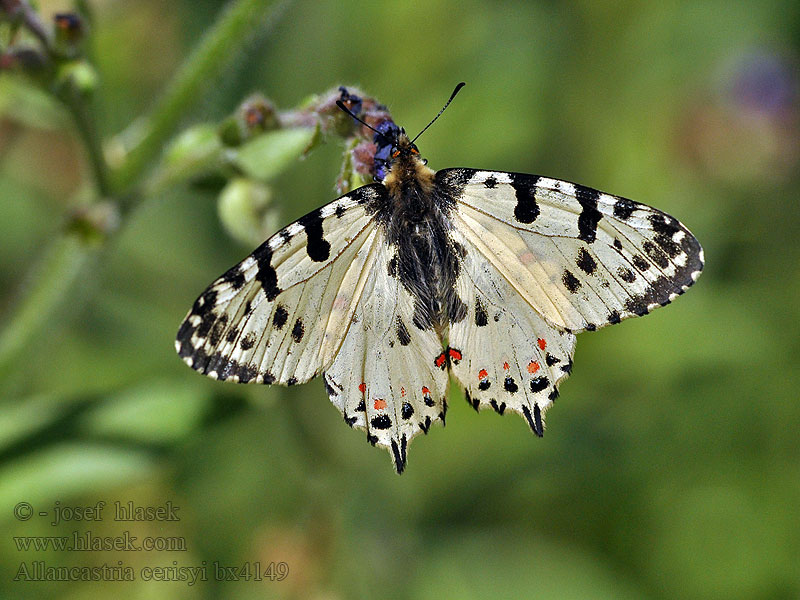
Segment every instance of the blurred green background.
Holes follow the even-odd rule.
[[[474,412],[452,388],[447,428],[413,441],[406,473],[397,477],[384,450],[368,447],[362,433],[348,430],[318,381],[291,389],[230,385],[201,377],[186,367],[172,350],[175,331],[194,299],[213,279],[253,249],[227,236],[217,216],[217,188],[175,184],[144,200],[72,290],[0,383],[0,596],[11,598],[402,598],[666,598],[800,599],[800,265],[800,198],[799,5],[796,0],[641,2],[486,2],[478,0],[376,3],[296,1],[288,4],[237,51],[224,75],[213,79],[178,125],[219,121],[255,90],[285,109],[339,84],[357,85],[388,105],[396,121],[415,133],[436,113],[458,80],[469,85],[419,144],[433,169],[461,166],[528,172],[571,180],[650,204],[679,217],[705,245],[707,267],[697,286],[666,310],[579,338],[574,371],[548,416],[546,436],[537,440],[521,418]],[[31,271],[91,183],[84,151],[65,112],[26,99],[19,79],[2,73],[0,84],[0,314],[10,314],[15,299],[37,275]],[[99,129],[107,141],[149,108],[223,7],[212,0],[96,2],[89,50],[101,79],[96,101]],[[332,199],[342,151],[333,139],[272,181],[274,214],[283,225]],[[20,551],[13,536],[123,535],[185,539],[185,551]],[[179,506],[179,521],[119,523],[107,507],[102,521],[50,524],[54,506],[92,506],[99,501]],[[52,566],[101,565],[133,567],[136,582],[13,582],[22,563]],[[287,562],[290,574],[283,581],[213,582],[214,561],[227,566]],[[141,568],[204,565],[212,582],[144,582]],[[50,516],[19,521],[12,510],[21,501]],[[71,6],[56,0],[39,3],[43,17]]]

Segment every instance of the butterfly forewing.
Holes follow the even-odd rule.
[[[453,215],[455,229],[462,232],[477,253],[486,259],[540,316],[557,328],[573,331],[592,330],[628,317],[646,314],[650,310],[668,303],[694,283],[703,267],[703,250],[692,234],[674,218],[651,207],[572,183],[524,174],[456,169],[466,182]]]
[[[375,242],[374,216],[366,208],[377,186],[365,186],[301,218],[270,238],[252,254],[213,283],[198,299],[179,330],[176,345],[179,354],[193,368],[212,377],[243,382],[294,384],[307,381],[331,363],[342,341],[363,287],[363,271],[369,268],[366,259]]]

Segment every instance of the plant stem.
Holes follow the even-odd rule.
[[[91,105],[87,104],[91,100],[65,99],[65,103],[72,115],[78,133],[83,141],[99,195],[104,198],[110,197],[113,192],[110,184],[108,166],[103,152],[102,145],[95,123],[92,117]]]
[[[279,10],[284,3],[277,0],[236,0],[201,40],[149,115],[142,121],[136,122],[120,136],[124,146],[127,138],[136,138],[114,176],[113,185],[115,190],[124,191],[136,180],[160,151],[164,143],[177,127],[185,114],[200,99],[203,88],[215,81],[234,56],[236,47],[265,25],[266,20]]]

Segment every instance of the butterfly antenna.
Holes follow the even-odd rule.
[[[348,109],[341,100],[336,100],[336,106],[349,115],[354,119],[360,123],[376,133],[380,134],[380,132],[376,129],[365,122]]]
[[[439,112],[423,130],[418,133],[411,142],[413,144],[439,117],[449,105],[455,97],[460,90],[465,86],[465,82],[460,82],[455,88],[450,97],[443,107]]]

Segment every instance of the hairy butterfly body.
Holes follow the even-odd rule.
[[[179,330],[176,342],[177,353],[194,369],[219,380],[294,385],[322,374],[328,395],[350,426],[365,430],[368,442],[387,448],[399,473],[405,468],[409,440],[445,419],[447,390],[450,374],[463,386],[472,407],[520,413],[538,437],[544,432],[543,416],[558,394],[558,385],[571,372],[576,333],[603,327],[667,304],[695,282],[703,267],[703,250],[689,230],[671,216],[650,207],[573,183],[525,174],[457,168],[434,171],[427,167],[413,142],[389,120],[375,128],[375,183],[357,189],[289,225],[220,277],[198,298]]]

